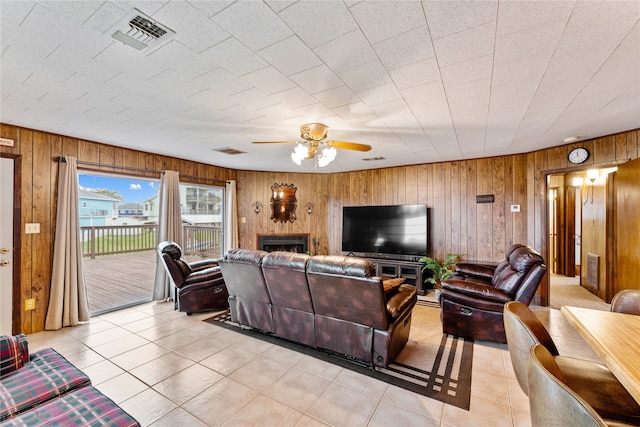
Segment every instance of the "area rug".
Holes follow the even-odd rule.
[[[243,328],[232,322],[228,310],[203,320],[208,323],[244,334],[302,353],[377,379],[385,382],[463,409],[469,410],[471,387],[471,378],[473,354],[473,341],[448,335],[442,335],[439,313],[439,307],[425,304],[417,304],[414,309],[409,340],[394,362],[386,368],[370,367],[362,362],[326,351],[320,350],[270,335],[256,330]]]

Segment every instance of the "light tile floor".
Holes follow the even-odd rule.
[[[89,375],[96,387],[119,404],[145,426],[350,426],[460,426],[529,426],[528,399],[521,391],[514,376],[506,345],[478,342],[474,345],[471,408],[466,411],[268,343],[202,322],[213,313],[188,316],[173,310],[173,303],[149,303],[92,318],[89,324],[55,331],[44,331],[28,336],[30,352],[51,346]],[[556,309],[532,307],[548,328],[562,354],[598,360],[596,356]]]

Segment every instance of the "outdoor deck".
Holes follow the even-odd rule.
[[[137,303],[150,301],[152,297],[156,267],[156,251],[151,251],[137,253],[96,257],[96,259],[84,258],[84,269],[90,312],[93,314]],[[201,258],[193,257],[184,257],[188,262]]]

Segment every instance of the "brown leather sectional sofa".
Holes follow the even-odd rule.
[[[286,252],[268,252],[246,249],[231,249],[219,262],[229,294],[229,304],[232,321],[296,342],[355,358],[372,365],[386,367],[396,357],[407,342],[410,330],[412,310],[417,301],[416,289],[397,280],[385,280],[374,276],[375,269],[371,262],[361,258],[342,256],[310,256],[305,254]]]

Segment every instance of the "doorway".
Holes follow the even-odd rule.
[[[609,306],[607,302],[610,298],[607,286],[608,263],[602,261],[607,260],[609,238],[607,231],[608,217],[611,217],[608,200],[616,195],[605,192],[611,169],[552,174],[547,176],[548,216],[549,274],[550,279],[549,306],[559,308],[563,305],[571,305],[589,308],[608,310]]]
[[[12,334],[13,326],[13,250],[14,246],[13,235],[14,166],[14,160],[7,158],[0,158],[0,198],[3,202],[0,205],[0,334]]]

